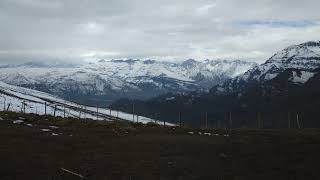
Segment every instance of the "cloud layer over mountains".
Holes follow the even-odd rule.
[[[316,0],[282,0],[278,1],[268,0],[246,0],[242,1],[234,0],[163,0],[159,1],[153,0],[67,0],[0,0],[0,63],[34,61],[45,61],[54,60],[73,61],[104,58],[144,58],[167,59],[183,59],[192,58],[201,60],[219,58],[244,58],[262,62],[276,51],[289,45],[319,39],[320,29],[320,16],[318,9],[320,2]]]

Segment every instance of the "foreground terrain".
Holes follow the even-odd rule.
[[[144,125],[124,122],[111,122],[56,118],[48,116],[29,115],[4,112],[0,114],[0,180],[21,179],[25,180],[50,179],[62,180],[67,179],[88,179],[147,180],[158,179],[165,180],[192,179],[243,180],[296,179],[317,179],[320,175],[317,164],[320,160],[320,130],[313,129],[295,130],[252,130],[246,129],[229,131],[212,129],[206,130],[172,127],[162,127],[158,125],[148,124]]]

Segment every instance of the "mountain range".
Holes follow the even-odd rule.
[[[5,88],[16,85],[49,93],[70,100],[91,105],[111,104],[109,108],[131,113],[133,109],[138,115],[152,119],[176,123],[180,121],[193,126],[202,126],[205,118],[212,126],[235,127],[256,127],[258,118],[263,127],[283,128],[291,124],[307,127],[320,127],[318,120],[318,108],[320,104],[320,41],[313,41],[287,47],[276,53],[261,65],[255,63],[237,60],[230,61],[226,60],[206,60],[201,62],[191,59],[180,62],[168,62],[164,61],[127,59],[123,60],[101,60],[95,63],[77,64],[49,64],[32,62],[18,65],[0,65],[0,80],[12,85],[3,84],[2,95],[8,95]]]
[[[258,66],[255,66],[244,73],[212,87],[210,92],[198,93],[173,94],[171,93],[153,98],[146,101],[136,100],[135,103],[136,110],[145,115],[160,119],[166,119],[173,122],[180,120],[190,125],[197,126],[203,125],[206,118],[210,121],[212,126],[217,126],[219,123],[225,127],[257,127],[257,119],[263,119],[263,127],[283,128],[286,127],[291,123],[296,125],[299,119],[299,125],[306,127],[320,127],[320,123],[318,120],[318,108],[320,104],[320,41],[314,41],[290,46],[276,53],[264,63]],[[129,100],[123,99],[112,104],[112,108],[120,108],[125,111],[129,109]],[[233,120],[232,124],[229,119]]]
[[[126,59],[126,60],[103,60],[93,63],[87,63],[78,65],[68,64],[52,64],[31,62],[17,65],[4,65],[0,66],[0,81],[13,85],[20,86],[45,92],[70,100],[83,104],[94,105],[98,104],[103,105],[108,105],[113,101],[121,98],[146,99],[167,93],[181,93],[193,91],[199,91],[197,92],[208,91],[213,86],[235,77],[240,74],[257,65],[256,63],[237,60],[206,60],[202,62],[190,59],[180,62],[171,62],[151,60]]]

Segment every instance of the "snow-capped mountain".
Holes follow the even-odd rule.
[[[95,63],[90,63],[79,65],[51,65],[40,63],[28,63],[20,65],[0,66],[0,80],[9,84],[26,87],[46,92],[57,95],[61,97],[91,104],[99,103],[108,104],[109,101],[123,97],[137,98],[143,99],[170,92],[205,91],[217,84],[221,83],[246,71],[256,65],[255,63],[237,60],[230,61],[224,60],[208,60],[201,62],[190,59],[182,62],[172,62],[149,60],[137,60],[130,59],[126,60],[101,60]]]
[[[216,93],[222,93],[239,91],[250,86],[254,86],[257,84],[262,84],[266,82],[274,79],[279,76],[283,73],[290,73],[287,77],[287,81],[297,85],[301,85],[305,83],[312,77],[317,73],[317,70],[320,66],[320,41],[315,42],[308,42],[297,45],[292,45],[277,53],[264,63],[249,70],[243,74],[224,83],[213,88],[212,91]]]
[[[224,121],[226,127],[230,126],[226,118],[232,114],[233,119],[232,124],[233,127],[257,127],[257,112],[264,114],[263,120],[266,126],[272,128],[282,128],[287,127],[288,121],[288,114],[299,114],[301,119],[303,119],[304,127],[320,127],[320,123],[318,119],[320,100],[320,42],[308,42],[302,44],[291,46],[277,53],[264,63],[249,70],[245,73],[212,88],[210,93],[200,93],[168,94],[160,96],[144,101],[135,101],[135,106],[139,113],[151,117],[156,117],[173,122],[177,122],[177,112],[181,112],[183,122],[197,126],[203,126],[205,114],[210,121]],[[130,112],[129,100],[120,100],[111,105],[125,111]]]

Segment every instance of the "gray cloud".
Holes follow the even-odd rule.
[[[318,9],[320,2],[316,0],[281,0],[277,1],[271,0],[196,0],[129,0],[4,0],[0,0],[0,62],[4,63],[11,62],[21,62],[34,60],[41,61],[59,60],[76,62],[83,60],[99,58],[139,58],[178,59],[193,58],[197,59],[234,58],[247,58],[258,62],[262,62],[276,51],[288,45],[311,40],[318,40],[320,32],[320,16]]]

